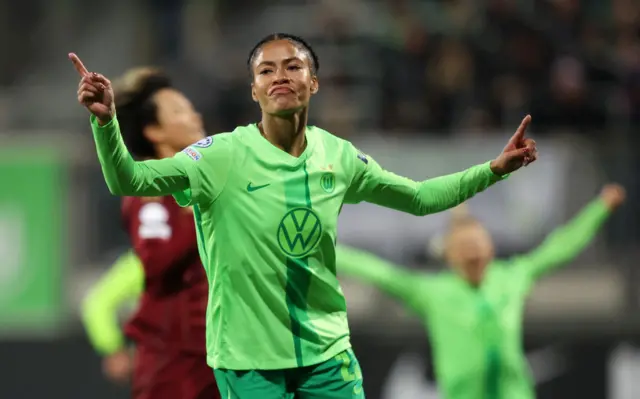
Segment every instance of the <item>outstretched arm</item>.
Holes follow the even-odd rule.
[[[419,216],[440,212],[456,206],[477,194],[483,191],[503,178],[493,173],[489,162],[472,167],[464,171],[419,182],[414,181],[394,174],[381,168],[373,159],[368,159],[367,176],[360,184],[353,186],[346,198],[346,202],[355,203],[361,200]]]
[[[125,302],[137,299],[143,289],[144,279],[142,265],[133,252],[128,252],[120,257],[102,278],[93,286],[83,302],[82,311],[82,320],[90,341],[95,350],[102,355],[109,355],[123,349],[124,345],[124,338],[117,319],[118,308]]]
[[[366,283],[373,285],[379,289],[401,300],[411,306],[415,307],[420,290],[418,286],[421,280],[416,274],[411,272],[400,266],[395,265],[380,258],[370,253],[341,245],[336,246],[336,261],[338,273],[354,277]]]
[[[134,161],[124,144],[117,119],[115,116],[107,123],[101,126],[93,115],[91,123],[98,156],[107,185],[112,194],[123,196],[163,196],[186,190],[190,185],[188,168],[193,165],[186,162],[183,158],[185,154],[180,153],[172,158],[139,162]]]
[[[189,161],[190,156],[193,160],[199,159],[195,150],[191,149],[191,153],[179,153],[173,158],[140,162],[135,162],[124,145],[117,119],[113,88],[110,81],[101,74],[89,72],[78,57],[72,53],[69,57],[80,77],[78,92],[78,101],[92,114],[91,119],[92,128],[99,158],[104,176],[111,193],[116,195],[143,196],[162,196],[182,192],[190,188],[192,192],[200,184],[196,164]]]
[[[536,160],[537,152],[534,140],[524,138],[525,131],[531,119],[528,115],[497,159],[472,167],[464,171],[419,182],[402,177],[385,170],[375,161],[362,154],[355,156],[355,169],[354,178],[345,198],[345,202],[352,203],[366,201],[394,209],[420,216],[443,211],[456,206],[504,178],[510,173]]]
[[[569,262],[579,255],[593,239],[606,219],[624,200],[624,190],[619,185],[610,185],[605,187],[599,197],[583,208],[581,212],[565,225],[558,228],[549,235],[538,248],[526,255],[518,257],[513,260],[517,267],[523,269],[524,273],[533,281],[548,272]]]

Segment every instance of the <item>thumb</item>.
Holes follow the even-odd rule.
[[[530,149],[528,148],[519,148],[521,149],[517,149],[510,151],[509,151],[503,154],[506,160],[509,161],[514,160],[523,159],[529,156],[530,154]]]

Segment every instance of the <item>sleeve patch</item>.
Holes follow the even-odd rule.
[[[190,147],[186,147],[182,152],[184,153],[190,158],[195,161],[197,161],[201,159],[202,157],[201,153],[198,151]]]
[[[214,140],[212,136],[209,136],[193,144],[194,147],[205,148],[206,148],[212,145]]]

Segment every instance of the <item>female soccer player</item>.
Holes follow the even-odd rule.
[[[252,81],[251,94],[262,110],[261,121],[201,140],[172,158],[135,163],[123,145],[110,82],[103,75],[88,72],[76,55],[69,55],[81,77],[77,100],[91,112],[91,122],[103,173],[111,192],[117,195],[156,196],[172,194],[182,206],[193,205],[201,256],[207,271],[210,290],[207,320],[208,361],[215,373],[222,396],[242,399],[309,398],[364,398],[361,373],[350,343],[345,301],[335,274],[335,249],[337,217],[343,204],[366,201],[418,215],[441,212],[462,202],[537,158],[535,143],[523,137],[531,117],[526,117],[501,154],[495,159],[462,172],[418,183],[385,171],[374,160],[358,151],[351,143],[307,123],[310,98],[318,91],[318,60],[312,49],[300,38],[284,34],[274,34],[259,42],[251,52],[248,61]]]
[[[604,221],[625,199],[624,189],[617,185],[607,185],[600,196],[582,210],[572,221],[556,230],[533,252],[507,260],[493,260],[493,245],[490,235],[478,221],[468,216],[454,219],[445,241],[445,257],[453,271],[432,275],[411,271],[388,263],[370,254],[341,246],[337,246],[337,264],[340,271],[372,284],[398,298],[424,320],[429,332],[434,353],[435,374],[444,399],[533,399],[535,396],[522,345],[522,323],[525,299],[538,278],[573,259],[590,243]]]
[[[180,208],[170,196],[158,197],[123,197],[122,208],[124,225],[131,238],[133,249],[143,268],[143,287],[137,312],[125,327],[125,335],[135,343],[135,355],[133,369],[133,397],[137,399],[149,398],[158,399],[201,399],[219,397],[215,380],[206,362],[205,331],[205,315],[207,303],[208,284],[198,251],[193,214],[190,208]],[[146,67],[128,72],[116,86],[117,110],[125,141],[129,150],[136,158],[146,160],[170,158],[190,144],[204,137],[201,118],[184,95],[172,87],[170,80],[161,72]],[[92,294],[87,310],[108,312],[90,316],[84,320],[100,320],[103,316],[113,321],[113,309],[108,309],[111,301],[119,298],[125,286],[114,286],[122,277],[124,265],[120,265],[100,285],[100,290]],[[104,363],[109,373],[122,374],[126,371],[126,352],[120,339],[105,339],[114,341],[102,351],[108,355]],[[127,258],[131,272],[135,274],[137,266],[131,258]]]

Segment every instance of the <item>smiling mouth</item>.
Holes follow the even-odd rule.
[[[270,90],[269,94],[270,96],[277,95],[288,94],[292,94],[294,93],[293,90],[287,87],[277,87]]]

